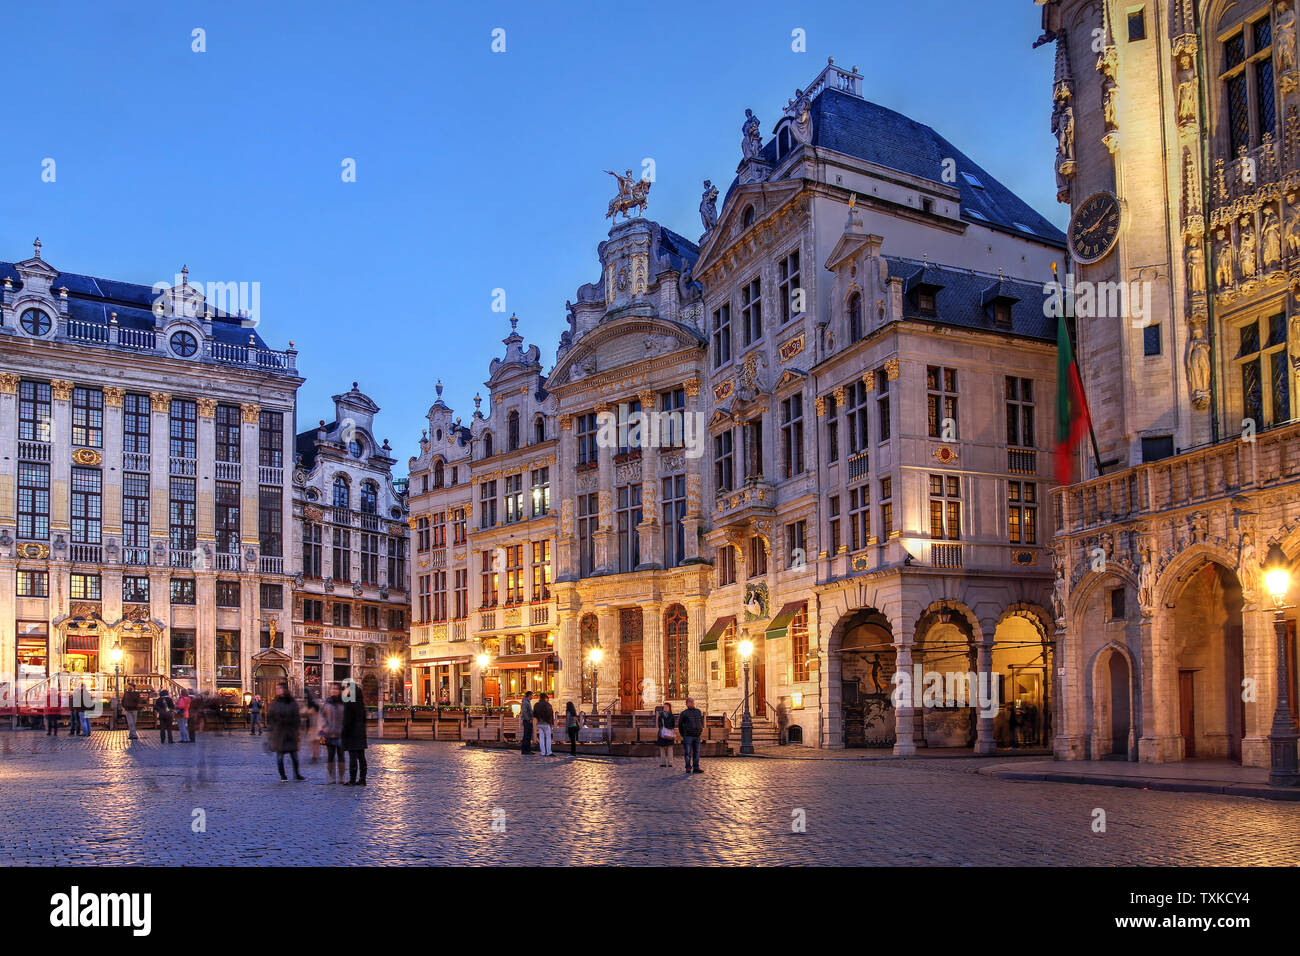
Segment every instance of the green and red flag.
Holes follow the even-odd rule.
[[[1055,475],[1057,484],[1070,484],[1074,475],[1070,457],[1090,427],[1090,418],[1078,365],[1073,352],[1064,313],[1058,316],[1057,420],[1055,454]]]

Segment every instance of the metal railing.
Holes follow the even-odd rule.
[[[941,568],[963,568],[963,550],[961,544],[931,544],[931,566]]]
[[[866,477],[868,473],[869,452],[863,451],[851,456],[847,459],[848,471],[848,480],[851,481],[861,478]]]
[[[1008,452],[1008,471],[1013,474],[1032,475],[1037,474],[1037,453],[1033,450],[1010,448]]]

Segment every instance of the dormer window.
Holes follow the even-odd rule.
[[[932,316],[936,315],[936,292],[932,289],[919,289],[916,294],[917,310],[920,315],[928,316]]]
[[[742,225],[746,228],[751,227],[755,220],[755,212],[753,204],[746,206],[742,214]]]
[[[542,416],[538,415],[535,419],[534,426],[534,443],[540,444],[546,440],[545,433],[545,422]]]
[[[854,291],[848,298],[846,308],[848,321],[849,339],[850,344],[859,340],[865,336],[865,329],[863,321],[862,300],[860,293]]]
[[[520,424],[519,415],[518,411],[510,411],[508,418],[508,427],[507,446],[508,450],[513,451],[518,449],[520,440],[520,436],[519,432]]]
[[[360,441],[354,439],[348,443],[349,454],[354,458],[360,459],[362,457],[364,449]]]
[[[493,440],[493,435],[489,432],[485,432],[483,436],[483,457],[488,458],[492,457],[494,453]]]
[[[191,332],[181,330],[174,333],[170,338],[170,345],[174,354],[180,357],[191,357],[196,354],[198,347],[197,339]]]
[[[1010,301],[1003,299],[994,300],[993,307],[993,311],[994,323],[997,328],[1006,329],[1012,329],[1012,305]]]
[[[50,318],[44,311],[34,308],[29,308],[22,313],[20,321],[22,327],[29,335],[38,336],[45,336],[49,331],[52,324]]]
[[[794,137],[788,124],[781,129],[778,135],[778,154],[781,158],[794,147]]]

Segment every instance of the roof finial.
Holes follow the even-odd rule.
[[[852,193],[848,205],[850,210],[854,209],[856,205],[856,193]]]
[[[512,334],[517,331],[517,327],[518,319],[516,314],[512,313],[512,315],[509,320],[511,325]]]
[[[35,258],[39,259],[41,254],[42,242],[37,236],[34,241]]]
[[[188,266],[183,264],[181,272],[182,282],[183,287],[188,285]]]
[[[998,270],[999,278],[1000,283],[1003,279],[1003,268],[999,266]]]
[[[923,252],[923,266],[928,266],[928,253]]]
[[[352,384],[352,388],[354,391],[358,390],[358,382],[354,381]]]
[[[482,400],[480,394],[476,392],[473,401],[477,412]]]
[[[436,383],[435,388],[438,399],[441,399],[443,392],[444,385],[439,378]]]

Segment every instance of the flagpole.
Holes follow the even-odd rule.
[[[1094,463],[1099,476],[1104,473],[1092,418],[1090,405],[1086,400],[1086,391],[1083,395],[1087,418],[1090,442],[1094,458]],[[1051,267],[1054,280],[1061,290],[1063,311],[1066,321],[1066,334],[1069,335],[1069,320],[1076,318],[1072,312],[1072,297],[1066,294],[1065,287],[1061,284],[1057,269],[1057,264],[1053,260]],[[1082,391],[1082,379],[1080,375],[1080,387]],[[1075,359],[1077,364],[1077,350]]]

